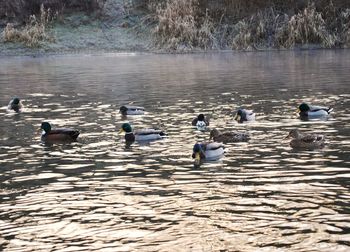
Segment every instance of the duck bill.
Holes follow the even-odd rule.
[[[291,137],[289,133],[284,139],[289,139]]]
[[[198,164],[200,163],[200,158],[201,160],[200,155],[200,153],[198,152],[196,153],[195,154],[195,163]]]
[[[298,114],[301,112],[299,108],[294,112]]]
[[[234,120],[239,121],[241,120],[241,116],[237,114],[236,115],[234,118]]]
[[[118,134],[122,134],[126,132],[122,129],[120,129],[118,133]]]

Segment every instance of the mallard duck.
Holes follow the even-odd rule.
[[[240,123],[242,123],[246,121],[254,121],[255,119],[255,113],[251,110],[242,109],[238,109],[238,110],[235,115],[234,120],[235,120]]]
[[[199,114],[197,117],[192,120],[192,126],[196,126],[198,130],[205,130],[208,125],[209,127],[209,118],[205,116],[203,115],[205,114]]]
[[[222,133],[218,130],[214,128],[214,129],[211,130],[210,134],[210,138],[209,140],[213,139],[216,142],[224,142],[222,143],[237,142],[248,141],[250,138],[249,134],[245,133],[237,132],[224,132]]]
[[[120,107],[120,113],[125,116],[128,115],[143,115],[145,111],[144,107],[134,106],[128,105],[124,105]]]
[[[325,139],[324,135],[308,134],[304,134],[300,133],[300,131],[296,129],[292,129],[286,138],[293,138],[290,143],[290,146],[293,148],[316,149],[314,148],[323,148],[325,144]]]
[[[324,117],[329,115],[333,109],[333,108],[319,106],[315,106],[309,105],[305,103],[301,103],[303,104],[299,105],[297,113],[298,111],[300,118],[304,119],[311,118]]]
[[[210,142],[212,143],[196,143],[193,147],[193,151],[192,158],[194,158],[196,164],[199,164],[202,160],[213,161],[220,159],[223,156],[224,152],[224,145],[220,143],[214,142]]]
[[[81,133],[77,130],[76,130],[68,128],[62,128],[52,129],[50,123],[46,122],[42,122],[41,127],[43,131],[41,138],[44,141],[75,141],[79,135]]]
[[[8,110],[13,110],[18,113],[22,111],[23,105],[19,98],[15,97],[9,102],[8,106]]]
[[[161,139],[165,136],[165,134],[162,130],[150,129],[143,129],[134,131],[129,123],[123,123],[119,132],[120,133],[124,132],[125,134],[125,139],[127,142],[142,141],[150,141],[154,140]]]

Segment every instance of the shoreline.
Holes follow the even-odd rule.
[[[135,9],[124,9],[124,3],[119,0],[113,0],[114,5],[105,7],[103,16],[89,15],[84,12],[70,12],[57,17],[50,23],[38,23],[32,27],[25,27],[18,24],[8,29],[5,20],[0,20],[0,57],[10,57],[23,56],[36,57],[64,55],[80,55],[136,53],[141,54],[186,54],[209,53],[223,53],[282,51],[329,50],[350,49],[350,28],[348,31],[349,41],[344,39],[343,43],[323,44],[324,40],[313,34],[296,40],[293,36],[284,34],[294,43],[279,43],[275,44],[270,41],[276,39],[270,34],[277,31],[266,30],[265,33],[258,35],[264,37],[260,40],[253,34],[255,23],[251,24],[244,18],[236,24],[231,24],[232,29],[242,23],[249,25],[249,30],[232,32],[228,35],[217,33],[214,37],[213,30],[208,36],[212,39],[204,45],[198,41],[207,37],[198,35],[198,31],[191,31],[193,36],[198,36],[195,41],[180,36],[188,30],[170,30],[163,34],[156,33],[155,24],[146,22],[149,13],[144,10],[140,12]],[[33,39],[43,34],[43,39],[35,40],[35,45],[27,40],[28,32],[33,30],[38,32],[31,35]],[[315,12],[315,8],[310,7],[292,17],[298,17],[305,14],[306,10]],[[214,31],[219,31],[222,27],[216,23]],[[182,22],[182,20],[177,20],[168,19],[170,23]],[[273,24],[272,20],[258,20]],[[314,35],[319,39],[312,39]],[[27,29],[21,34],[23,28]],[[217,39],[220,34],[221,40]],[[316,27],[306,27],[310,29]],[[342,35],[347,36],[347,32]]]
[[[223,54],[232,53],[232,54],[239,53],[250,53],[273,52],[288,52],[311,51],[345,50],[349,50],[350,48],[322,48],[321,46],[309,45],[303,45],[303,46],[290,49],[275,49],[275,48],[256,50],[231,50],[227,49],[197,50],[190,50],[183,52],[178,51],[158,50],[131,50],[126,48],[124,49],[111,49],[89,48],[84,48],[77,50],[41,50],[28,48],[8,49],[6,51],[0,50],[0,57],[29,57],[34,58],[45,57],[70,56],[80,56],[84,55],[89,56],[114,55],[112,54],[119,55],[139,55],[160,54],[158,55],[167,54],[181,55],[190,54],[216,54],[225,53]]]

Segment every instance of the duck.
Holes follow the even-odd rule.
[[[310,118],[325,117],[329,115],[333,110],[333,108],[328,107],[316,106],[308,105],[307,103],[303,103],[301,104],[300,104],[297,111],[299,114],[300,118],[305,119]]]
[[[41,136],[42,141],[76,141],[76,140],[80,133],[79,131],[74,129],[68,128],[60,128],[52,129],[51,123],[47,122],[42,122],[41,127],[43,131],[42,135]]]
[[[192,158],[196,159],[195,160],[195,163],[198,164],[203,160],[212,161],[218,160],[223,156],[224,152],[224,146],[222,143],[214,142],[210,142],[208,143],[198,143],[194,144],[193,149]]]
[[[196,126],[198,130],[205,130],[208,125],[209,127],[209,118],[207,117],[203,114],[199,114],[197,117],[192,120],[192,126]]]
[[[134,131],[133,132],[132,126],[128,123],[123,123],[119,131],[119,133],[125,133],[125,139],[127,142],[142,141],[151,141],[161,139],[165,136],[165,134],[162,130],[152,129],[142,129]]]
[[[8,110],[13,110],[18,113],[22,111],[23,105],[21,101],[18,97],[14,97],[9,103],[8,106]]]
[[[228,143],[231,142],[242,142],[247,141],[251,138],[250,137],[248,133],[236,132],[221,132],[215,128],[210,131],[210,136],[209,140],[213,140],[212,139],[216,142]]]
[[[292,148],[299,149],[299,148],[306,149],[310,149],[323,148],[325,144],[325,137],[324,135],[316,134],[302,134],[298,129],[294,129],[292,130],[291,130],[286,138],[292,138],[290,145]]]
[[[125,116],[128,115],[143,115],[145,112],[145,108],[143,107],[127,105],[122,105],[124,106],[121,106],[119,110],[121,114]]]
[[[255,114],[252,110],[248,110],[240,108],[241,109],[238,109],[235,115],[234,120],[235,120],[240,123],[252,121],[255,121]]]

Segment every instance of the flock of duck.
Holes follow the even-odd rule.
[[[192,157],[197,165],[204,160],[216,160],[222,157],[224,153],[224,143],[248,141],[250,137],[248,133],[238,132],[221,132],[214,128],[210,132],[209,142],[194,143]],[[156,129],[145,129],[133,130],[132,126],[128,123],[122,123],[119,133],[124,133],[126,143],[129,145],[136,141],[149,141],[161,139],[166,135],[162,130]],[[286,138],[292,138],[289,145],[293,148],[313,149],[324,147],[325,141],[324,135],[312,134],[304,134],[296,129],[291,130]],[[50,122],[42,122],[41,127],[42,133],[41,137],[42,141],[47,142],[75,141],[80,133],[78,130],[67,128],[60,128],[52,129]],[[302,120],[314,119],[328,116],[333,109],[328,107],[314,106],[303,103],[298,107],[298,114]],[[255,114],[253,111],[240,108],[235,112],[234,119],[240,123],[255,121]],[[119,110],[122,116],[133,115],[142,115],[146,112],[143,107],[124,105]],[[209,124],[209,118],[203,114],[199,114],[192,122],[192,126],[196,127],[199,131],[207,131]],[[20,99],[16,97],[9,102],[8,109],[19,113],[23,110],[23,105]]]

